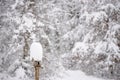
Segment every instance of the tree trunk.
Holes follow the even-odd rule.
[[[26,31],[23,36],[24,38],[24,44],[25,44],[23,48],[23,59],[26,59],[24,58],[28,56],[29,48],[29,44],[30,32]]]

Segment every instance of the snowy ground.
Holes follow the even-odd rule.
[[[93,76],[89,76],[85,74],[85,73],[79,70],[76,71],[71,71],[69,70],[65,72],[65,74],[64,75],[62,74],[63,75],[62,78],[54,79],[53,80],[112,80],[112,79],[100,79],[100,78],[97,78]],[[29,79],[29,80],[34,80],[34,79],[29,79],[28,77],[24,77],[24,78],[22,78],[24,74],[23,73],[21,74],[21,71],[19,71],[20,73],[16,73],[17,75],[16,77],[11,77],[8,75],[7,74],[0,74],[0,80],[28,80]],[[18,75],[19,74],[19,75]]]
[[[78,70],[76,71],[66,71],[66,76],[65,74],[61,80],[105,80],[107,79],[102,79],[91,76],[86,75],[84,72]]]

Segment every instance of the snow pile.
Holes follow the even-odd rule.
[[[102,79],[91,76],[86,75],[84,72],[78,70],[76,71],[66,71],[66,75],[64,75],[63,79],[60,80],[105,80],[103,79]]]
[[[33,59],[36,61],[42,61],[43,52],[42,45],[38,42],[34,42],[31,44],[30,51],[30,57],[31,61]]]

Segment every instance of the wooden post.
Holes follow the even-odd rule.
[[[39,74],[40,66],[40,62],[38,61],[34,61],[35,74],[35,80],[39,80]]]

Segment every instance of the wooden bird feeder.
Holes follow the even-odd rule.
[[[34,38],[32,45],[31,43],[30,52],[30,59],[32,59],[33,64],[35,72],[35,80],[39,80],[39,73],[40,75],[39,71],[41,67],[41,65],[43,53],[42,45],[39,43],[41,42],[39,42]]]

